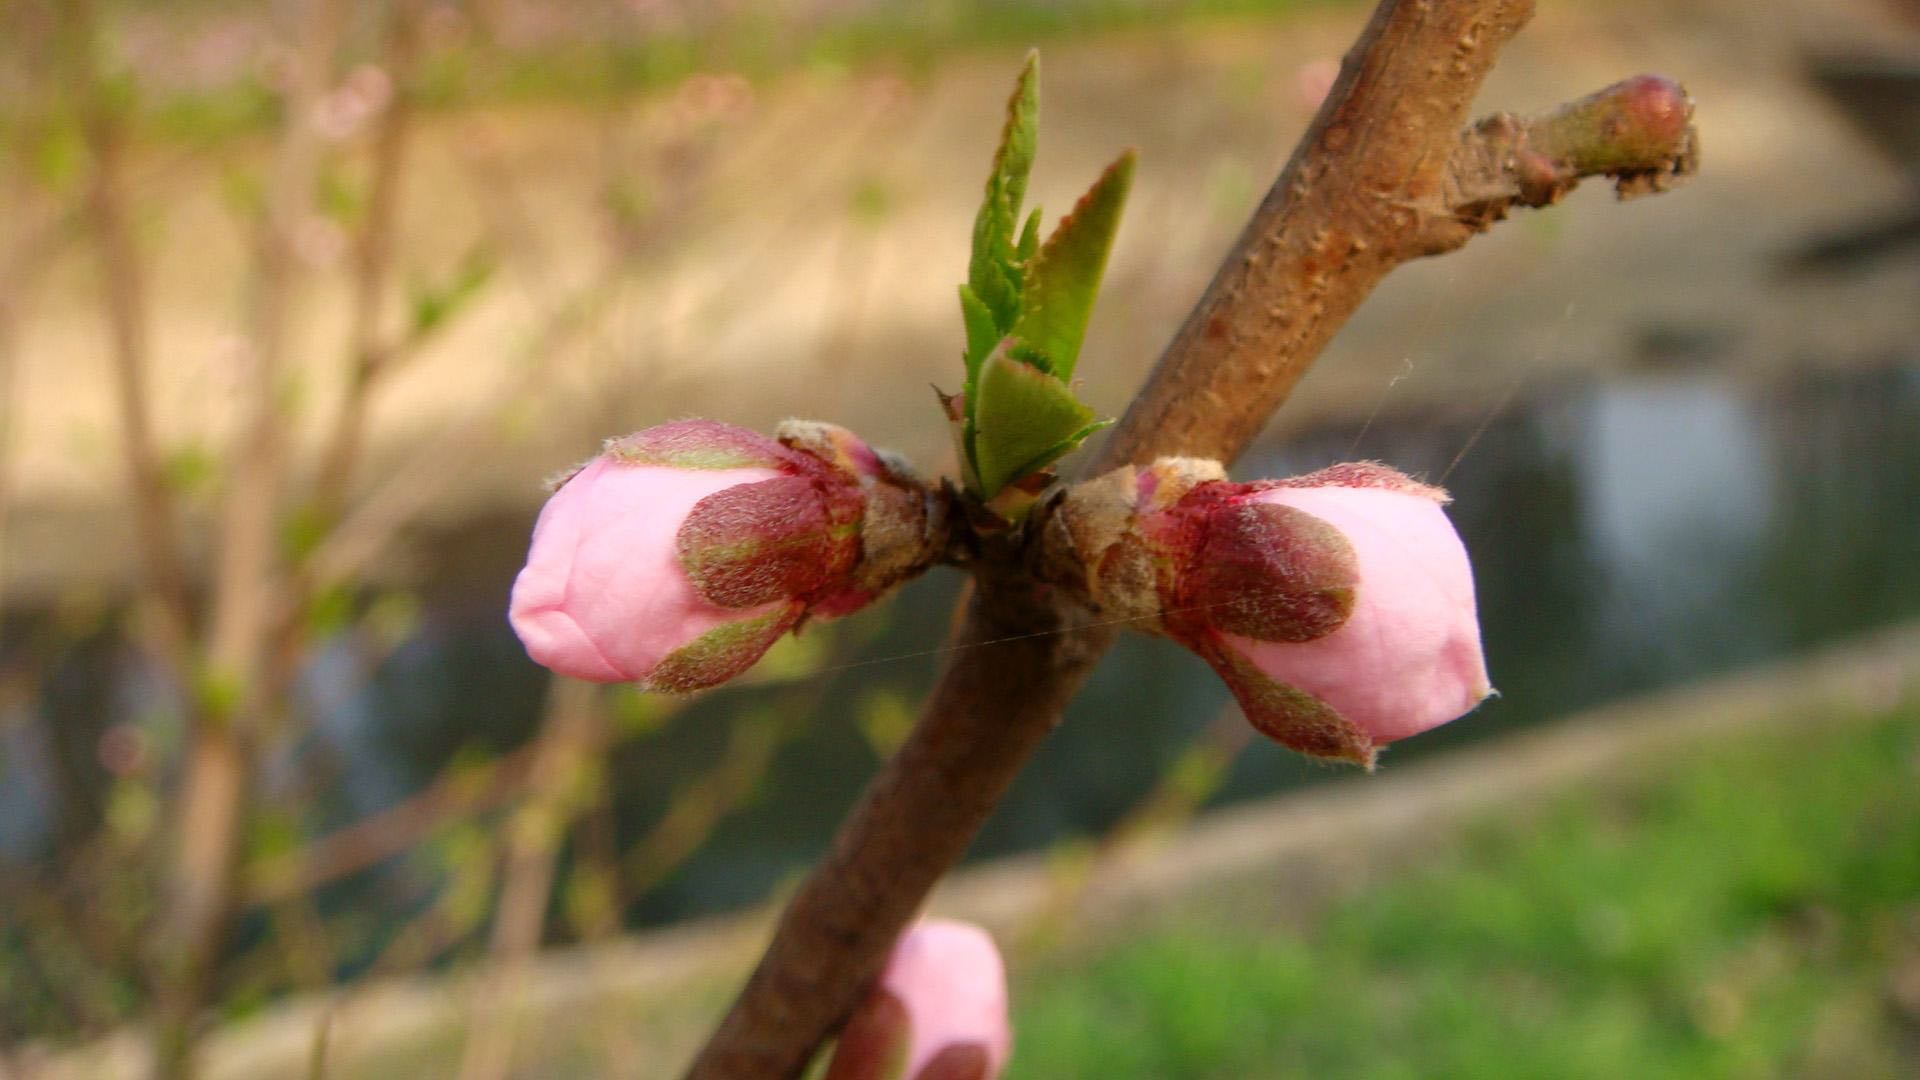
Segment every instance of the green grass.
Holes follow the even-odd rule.
[[[1920,700],[1889,716],[1824,725],[1819,736],[1740,735],[1649,769],[1633,783],[1573,790],[1462,831],[1307,920],[1285,900],[1260,913],[1241,887],[1185,897],[1176,914],[1144,918],[1082,952],[1013,956],[1016,1042],[1007,1080],[1264,1080],[1288,1076],[1324,1080],[1820,1078],[1874,1080],[1920,1077]],[[690,1054],[737,985],[735,971],[665,994],[616,992],[522,1019],[515,1075],[527,1080],[625,1074],[667,1077]],[[449,1027],[342,1054],[332,1080],[449,1074],[460,1054],[461,1031]]]
[[[1340,902],[1303,933],[1191,914],[1161,923],[1084,963],[1039,974],[1017,989],[1017,1041],[1011,1078],[1510,1077],[1573,1078],[1888,1077],[1920,1075],[1920,708],[1896,716],[1807,739],[1756,736],[1654,770],[1629,792],[1570,794],[1534,811],[1472,830],[1445,855]]]

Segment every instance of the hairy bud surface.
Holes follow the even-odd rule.
[[[713,421],[691,420],[665,424],[608,442],[603,453],[562,481],[539,517],[525,565],[514,585],[509,619],[534,660],[561,674],[598,682],[634,681],[652,690],[685,691],[717,685],[750,667],[780,636],[810,617],[833,617],[855,611],[930,563],[938,547],[924,487],[903,467],[833,425],[788,422],[777,440]]]

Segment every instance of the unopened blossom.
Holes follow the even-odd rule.
[[[832,617],[858,609],[924,563],[930,541],[924,494],[910,475],[844,430],[826,425],[789,422],[776,441],[724,423],[690,420],[660,425],[607,443],[604,452],[560,483],[536,523],[528,558],[514,585],[509,619],[534,660],[563,675],[599,682],[633,681],[653,690],[684,691],[715,685],[750,667],[778,637],[809,617]]]
[[[1270,737],[1301,752],[1371,765],[1378,747],[1450,721],[1471,710],[1491,693],[1481,646],[1470,564],[1464,547],[1444,511],[1447,494],[1379,464],[1346,464],[1288,480],[1233,484],[1214,462],[1169,458],[1143,470],[1119,470],[1068,494],[1056,516],[1054,545],[1084,566],[1088,592],[1103,604],[1192,648],[1224,678],[1252,723]]]
[[[1004,965],[991,937],[977,926],[946,920],[925,920],[909,928],[896,943],[876,983],[843,1030],[825,1080],[994,1080],[1005,1066],[1011,1043]]]

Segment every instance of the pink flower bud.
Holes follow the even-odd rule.
[[[824,1080],[995,1080],[1006,1063],[1011,1043],[1003,962],[989,935],[975,925],[941,920],[926,920],[908,929],[896,944],[872,992],[856,1010],[843,1031]]]
[[[1447,722],[1472,709],[1491,693],[1480,644],[1470,566],[1461,542],[1441,508],[1448,496],[1381,465],[1348,463],[1292,480],[1242,484],[1227,482],[1212,463],[1168,458],[1146,469],[1119,471],[1068,492],[1049,525],[1051,549],[1082,570],[1088,594],[1106,609],[1143,622],[1201,654],[1227,682],[1252,723],[1273,739],[1301,752],[1372,765],[1377,747]]]
[[[692,419],[659,426],[608,443],[605,452],[564,481],[543,510],[511,599],[510,621],[535,660],[561,674],[599,682],[634,681],[654,690],[683,691],[715,685],[750,667],[777,638],[809,615],[832,616],[855,610],[927,563],[933,539],[917,482],[845,431],[821,425],[793,425],[779,442],[729,425]]]
[[[1307,611],[1308,634],[1260,633],[1257,625],[1222,625],[1221,641],[1231,653],[1229,680],[1254,723],[1280,739],[1324,740],[1335,756],[1371,763],[1374,748],[1443,724],[1472,710],[1491,693],[1481,645],[1470,564],[1464,546],[1441,508],[1447,495],[1383,468],[1339,467],[1248,493],[1241,508],[1298,515],[1293,534],[1305,552],[1299,561],[1325,576],[1336,561],[1352,568],[1347,614],[1336,623],[1324,616],[1333,603],[1323,591],[1294,602]],[[1342,731],[1316,705],[1332,711],[1348,730]]]

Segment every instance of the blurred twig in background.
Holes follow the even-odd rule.
[[[433,347],[492,280],[498,236],[484,237],[442,280],[399,286],[405,185],[420,83],[430,53],[423,2],[398,0],[365,10],[338,0],[295,4],[269,82],[278,96],[275,146],[261,179],[234,185],[252,235],[231,445],[213,457],[219,513],[207,522],[182,490],[155,401],[155,254],[142,237],[142,186],[130,177],[144,104],[115,44],[115,17],[83,2],[23,7],[19,26],[49,39],[47,85],[63,88],[44,109],[55,125],[70,115],[82,152],[77,210],[56,195],[14,223],[0,257],[0,454],[10,439],[11,344],[28,286],[80,223],[95,255],[119,427],[117,439],[142,567],[137,644],[151,647],[158,669],[118,646],[116,609],[89,605],[60,633],[95,633],[87,722],[52,730],[86,770],[66,787],[99,803],[93,814],[63,813],[69,857],[52,876],[32,867],[0,875],[5,903],[51,933],[22,947],[60,952],[41,984],[64,1005],[67,1029],[102,1029],[127,1015],[130,957],[146,953],[143,999],[154,1008],[156,1075],[188,1076],[207,1009],[228,989],[258,996],[336,978],[344,942],[367,939],[368,928],[328,915],[318,891],[424,846],[444,848],[446,884],[378,950],[369,970],[386,973],[439,959],[491,920],[494,954],[515,961],[542,941],[562,843],[589,809],[607,806],[604,789],[578,807],[576,777],[613,738],[579,688],[559,688],[544,735],[490,763],[457,767],[395,806],[316,840],[255,845],[253,834],[299,827],[297,814],[261,811],[264,763],[292,755],[313,722],[298,690],[303,671],[330,642],[352,637],[365,576],[400,535],[536,397],[555,359],[588,345],[627,300],[636,267],[672,237],[680,212],[706,196],[698,180],[714,163],[699,147],[640,148],[676,175],[670,198],[642,207],[623,197],[636,151],[621,151],[619,114],[609,111],[601,212],[606,249],[579,277],[521,264],[522,286],[539,298],[495,391],[384,474],[363,481],[369,416],[394,373]],[[604,812],[596,835],[608,901],[594,932],[617,930],[623,905],[689,856],[728,809],[749,795],[778,740],[763,723],[744,723],[713,782],[696,784],[634,857],[621,857]],[[303,360],[313,349],[301,303],[326,277],[310,251],[339,215],[348,232],[340,386],[310,459],[298,451]],[[495,233],[540,242],[541,216],[490,168],[485,145],[461,146]],[[150,679],[157,693],[139,707],[178,718],[181,742],[154,737],[166,725],[114,725],[111,695],[126,678]],[[339,207],[326,208],[343,157],[364,145],[364,184]],[[65,899],[105,883],[129,901],[105,915]],[[267,939],[236,953],[235,920],[262,912]],[[502,847],[477,822],[511,804]],[[104,797],[93,780],[96,734],[112,785]],[[343,57],[366,48],[373,56],[336,84]],[[729,303],[725,278],[701,303]],[[858,146],[857,126],[838,142],[842,154]],[[481,1046],[473,1059],[483,1075],[494,1055]]]
[[[467,1043],[459,1073],[461,1080],[498,1080],[507,1074],[514,1040],[514,995],[524,976],[526,963],[540,945],[563,836],[583,801],[598,796],[597,756],[604,752],[608,735],[604,714],[596,704],[596,686],[559,678],[553,684],[532,768],[532,793],[507,819],[501,895],[494,917],[489,948],[492,960],[476,991]]]
[[[1133,860],[1149,857],[1154,849],[1176,837],[1221,789],[1236,758],[1253,741],[1254,731],[1237,705],[1229,701],[1203,726],[1159,777],[1109,829],[1085,846],[1065,849],[1053,864],[1052,896],[1020,929],[1022,938],[1038,944],[1057,937],[1074,922],[1086,897],[1100,888],[1103,876]]]

